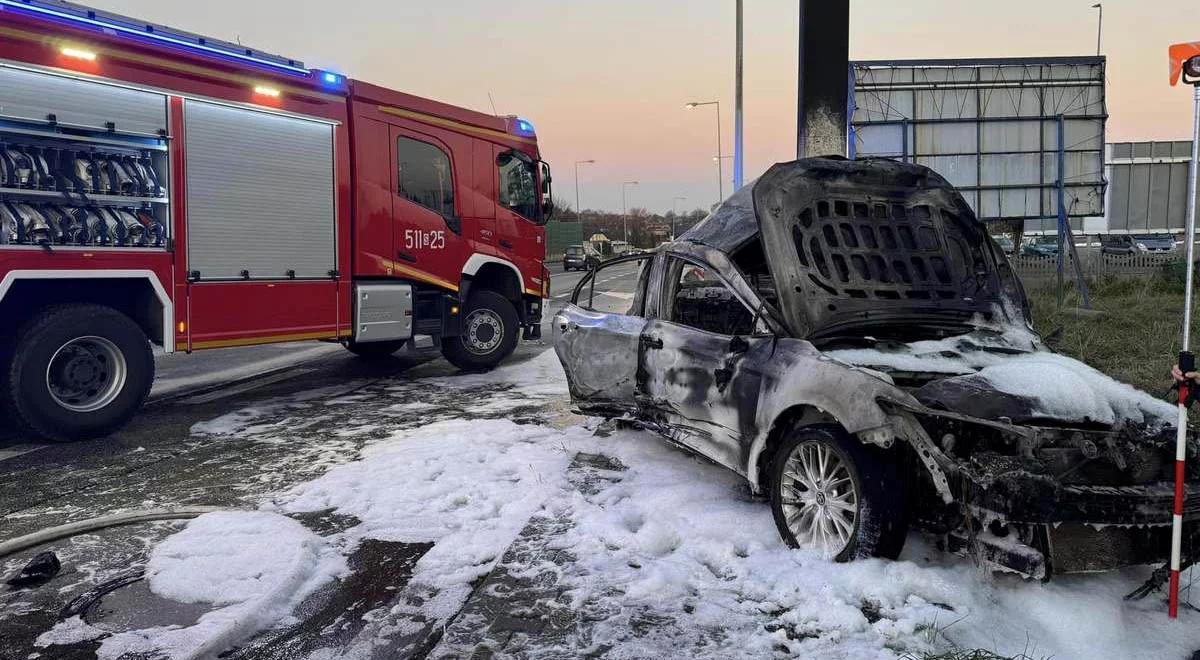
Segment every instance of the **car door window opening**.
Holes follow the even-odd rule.
[[[645,307],[645,289],[649,273],[653,263],[653,255],[638,255],[627,258],[610,261],[591,271],[578,283],[571,299],[572,303],[590,311],[611,314],[634,316],[643,316]],[[622,291],[622,283],[628,279],[621,276],[631,265],[637,263],[639,270],[634,290],[630,291]],[[587,294],[585,298],[580,298],[585,289]]]
[[[668,272],[672,275],[667,281],[668,290],[665,297],[670,314],[667,320],[702,331],[725,335],[749,335],[755,332],[755,315],[734,293],[730,287],[718,276],[712,267],[672,256]]]

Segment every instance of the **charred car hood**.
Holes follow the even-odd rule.
[[[939,340],[908,342],[881,342],[866,348],[843,348],[824,352],[830,358],[885,373],[902,383],[908,382],[910,393],[925,406],[990,420],[1006,419],[1016,423],[1043,423],[1115,428],[1135,426],[1153,434],[1174,425],[1177,412],[1173,405],[1116,380],[1079,361],[1047,350],[1033,333],[1018,327],[1005,330],[983,329]]]
[[[968,328],[976,318],[1024,323],[1027,317],[1025,297],[1006,259],[961,196],[947,181],[926,167],[881,159],[851,160],[816,158],[776,164],[752,185],[752,211],[744,203],[732,204],[726,215],[753,215],[769,269],[780,293],[780,311],[794,337],[811,337],[892,324],[934,323]],[[727,217],[720,228],[728,236],[739,237],[745,232],[744,222],[733,232]]]

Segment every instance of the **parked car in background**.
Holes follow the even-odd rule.
[[[1101,237],[1101,251],[1105,254],[1129,255],[1136,254],[1167,254],[1176,252],[1176,244],[1172,234],[1145,234],[1143,235],[1106,235]]]
[[[563,258],[563,265],[564,271],[579,270],[589,270],[598,266],[600,262],[600,259],[580,245],[566,247]]]
[[[574,402],[583,412],[628,420],[743,476],[753,491],[768,499],[782,540],[838,560],[898,555],[911,525],[938,534],[950,548],[1034,578],[1165,560],[1170,534],[1175,407],[1048,349],[1031,328],[1029,304],[1014,271],[961,196],[945,179],[923,166],[873,159],[850,161],[818,158],[777,164],[673,243],[650,254],[614,259],[581,279],[566,306],[554,316],[554,344]],[[1185,518],[1200,518],[1200,462],[1190,461]],[[604,271],[626,273],[635,264],[641,267],[635,290]],[[1191,528],[1185,547],[1200,541],[1200,528]]]
[[[1012,257],[1015,253],[1015,245],[1011,237],[1006,235],[1001,235],[992,237],[998,246],[1006,256]]]
[[[1046,257],[1057,257],[1058,253],[1058,240],[1056,236],[1050,235],[1032,237],[1022,245],[1020,252],[1021,256]]]

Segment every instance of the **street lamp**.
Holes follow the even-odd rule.
[[[673,242],[676,238],[675,233],[675,222],[678,215],[677,204],[680,201],[686,201],[686,197],[678,196],[673,198],[673,202],[672,215],[670,229],[670,237]]]
[[[1097,44],[1096,53],[1098,57],[1101,53],[1101,40],[1103,17],[1103,8],[1101,3],[1097,3],[1091,6],[1099,10],[1098,11]]]
[[[628,246],[629,240],[626,204],[626,191],[628,186],[633,185],[638,185],[639,181],[628,181],[622,183],[622,216],[624,232],[624,240]]]
[[[582,160],[574,162],[575,176],[576,208],[577,220],[581,220],[581,212],[582,210],[580,202],[579,181],[579,165],[584,164],[594,164],[596,161],[592,159]]]
[[[720,103],[716,100],[711,101],[697,102],[688,102],[685,107],[689,109],[693,109],[700,106],[712,105],[716,107],[716,117],[717,123],[716,128],[717,142],[718,162],[719,202],[724,200],[723,189],[723,169],[720,160],[722,152],[720,109]]]

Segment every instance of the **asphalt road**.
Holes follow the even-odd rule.
[[[241,506],[317,476],[334,465],[358,459],[363,448],[399,429],[418,427],[434,419],[478,417],[478,403],[504,392],[479,375],[462,375],[450,365],[425,340],[416,351],[368,362],[333,344],[302,343],[158,356],[156,384],[146,408],[129,425],[109,438],[53,445],[0,423],[0,542],[55,525],[131,509],[198,505]],[[179,527],[166,524],[120,528],[53,546],[71,572],[56,579],[57,589],[0,593],[0,658],[24,648],[53,622],[65,601],[93,586],[101,576],[111,576],[145,559],[149,546]],[[300,412],[285,443],[197,435],[195,425],[237,418],[279,408],[313,406],[311,418]],[[542,340],[521,342],[506,364],[520,364],[550,348],[550,321],[586,273],[562,273],[559,264],[552,266],[551,296],[546,305]],[[616,291],[631,299],[637,266],[623,265],[599,274],[597,291]],[[485,415],[519,419],[542,412],[500,406]],[[17,570],[28,557],[28,551],[0,561],[0,578]],[[342,431],[365,424],[378,426],[376,432],[350,434]],[[432,386],[428,378],[445,376]]]

